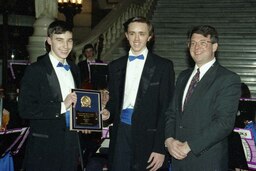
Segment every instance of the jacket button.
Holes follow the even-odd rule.
[[[179,128],[182,129],[184,127],[180,125]]]

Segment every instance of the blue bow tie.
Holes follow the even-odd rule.
[[[136,59],[143,60],[144,60],[144,56],[142,55],[138,55],[140,56],[130,56],[128,57],[130,62]]]
[[[59,62],[57,66],[58,67],[63,67],[67,72],[70,68],[71,67],[67,64],[64,65],[63,63]]]

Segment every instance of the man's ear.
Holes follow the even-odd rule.
[[[128,34],[129,33],[125,32],[125,35],[128,40]]]
[[[149,42],[152,38],[152,36],[149,36],[147,40]]]
[[[52,41],[51,43],[51,38],[49,37],[48,36],[46,40],[49,45],[51,45]]]
[[[213,46],[213,52],[215,53],[217,51],[218,47],[218,43],[214,43]]]

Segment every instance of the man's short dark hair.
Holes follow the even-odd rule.
[[[93,49],[94,52],[94,48],[92,44],[87,44],[83,47],[82,52],[83,53],[88,49]]]
[[[47,32],[47,36],[50,37],[54,34],[62,34],[68,31],[72,33],[72,29],[71,25],[64,21],[60,20],[56,20],[52,22],[49,26]]]
[[[139,16],[135,16],[137,17],[133,17],[129,19],[123,24],[124,28],[124,31],[127,32],[128,32],[128,28],[129,24],[136,22],[143,23],[147,24],[149,29],[149,36],[153,36],[154,30],[153,26],[149,20],[148,21],[145,17]]]
[[[208,37],[206,36],[210,35],[211,42],[214,43],[218,43],[218,35],[217,31],[214,27],[207,25],[198,25],[200,26],[196,26],[191,29],[188,33],[188,41],[190,41],[192,36],[194,33],[202,35],[205,37]]]

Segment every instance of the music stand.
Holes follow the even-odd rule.
[[[8,69],[9,78],[11,78],[10,82],[15,82],[17,86],[18,85],[19,85],[22,78],[24,74],[25,70],[28,65],[30,65],[29,61],[25,60],[10,60],[8,61],[8,65],[9,71]]]
[[[249,121],[253,121],[255,120],[256,104],[256,99],[254,98],[240,98],[239,103],[238,111],[239,113],[236,118],[235,128],[236,127],[240,128],[244,128],[245,126],[245,122]]]
[[[91,81],[93,88],[94,89],[98,90],[107,88],[108,72],[108,67],[106,63],[90,63],[91,80]]]

